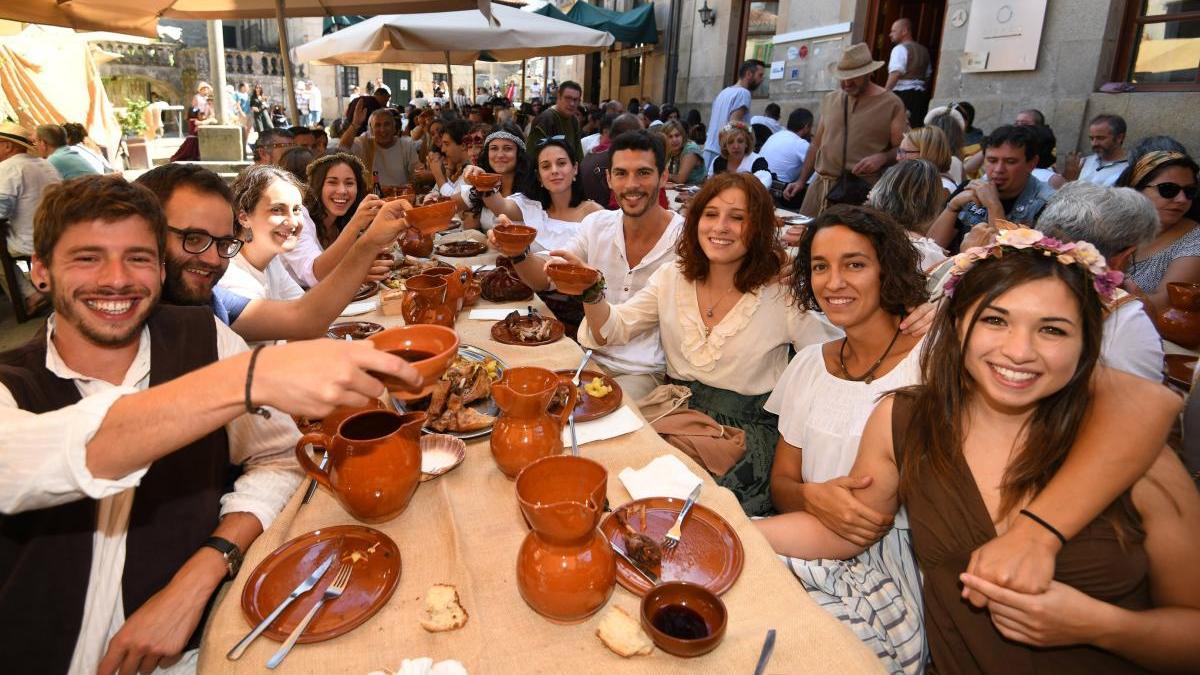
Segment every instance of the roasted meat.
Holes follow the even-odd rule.
[[[621,526],[625,552],[630,558],[652,571],[657,571],[661,568],[662,560],[662,550],[658,542],[633,528],[628,520],[624,509],[619,509],[614,512],[618,523]],[[645,520],[643,515],[643,526]]]
[[[522,315],[519,310],[514,310],[502,321],[513,338],[521,342],[531,343],[544,341],[550,338],[553,328],[552,321],[535,313]]]

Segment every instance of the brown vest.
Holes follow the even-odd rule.
[[[913,80],[920,80],[928,84],[928,75],[931,62],[928,50],[922,45],[912,41],[901,43],[907,53],[907,66],[900,79]]]
[[[97,522],[97,501],[79,498],[66,504],[0,516],[0,614],[4,628],[0,632],[0,650],[6,671],[25,673],[64,673],[68,669],[82,621]],[[152,464],[136,489],[128,530],[122,588],[125,615],[130,615],[164,586],[216,528],[229,465],[228,440],[223,427]],[[148,321],[151,345],[150,386],[159,385],[217,360],[216,329],[211,307],[158,306]],[[44,327],[30,343],[0,356],[0,382],[9,389],[20,409],[41,413],[59,409],[81,400],[75,382],[57,377],[45,368],[46,340]],[[198,646],[202,620],[187,647]],[[170,419],[147,419],[146,424],[170,424]]]

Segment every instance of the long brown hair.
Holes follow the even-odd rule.
[[[1026,424],[1024,441],[1007,466],[1001,486],[1000,513],[1009,513],[1022,498],[1037,492],[1048,483],[1063,462],[1079,430],[1090,401],[1090,379],[1100,354],[1103,318],[1101,301],[1087,272],[1079,265],[1064,265],[1039,249],[1006,249],[1003,256],[983,259],[965,273],[938,315],[920,357],[923,384],[907,389],[915,396],[912,419],[900,465],[900,494],[905,500],[916,492],[928,471],[931,480],[945,484],[952,483],[956,462],[961,462],[968,403],[977,389],[966,369],[964,351],[982,311],[1003,294],[1019,286],[1043,278],[1058,278],[1068,287],[1080,310],[1083,349],[1074,374],[1062,388],[1039,401]]]
[[[352,218],[367,193],[364,165],[358,157],[348,153],[341,152],[319,157],[307,166],[307,190],[305,194],[304,204],[315,225],[319,241],[323,247],[328,248],[336,239],[339,233]],[[322,199],[323,185],[329,171],[338,164],[344,164],[350,168],[356,180],[356,194],[346,213],[335,220],[332,228],[327,228],[325,222],[328,212]]]
[[[694,282],[706,279],[709,271],[709,261],[700,245],[698,231],[699,223],[704,207],[721,192],[730,188],[738,188],[746,195],[748,210],[747,226],[741,235],[748,250],[735,275],[734,284],[740,293],[751,292],[771,281],[781,270],[785,254],[776,236],[774,205],[773,200],[758,178],[748,173],[722,173],[708,179],[691,202],[682,234],[676,246],[679,269],[686,280]]]

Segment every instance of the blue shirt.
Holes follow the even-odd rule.
[[[212,293],[212,306],[215,316],[223,323],[230,326],[237,320],[244,309],[249,304],[250,300],[220,287],[214,287]]]
[[[709,120],[705,149],[715,153],[719,154],[719,133],[722,127],[728,122],[733,111],[743,107],[749,109],[751,102],[751,91],[739,85],[735,84],[722,90],[713,101],[713,105]]]
[[[1016,198],[1001,217],[1014,223],[1032,225],[1051,197],[1055,194],[1055,190],[1045,183],[1030,175],[1024,189]],[[970,202],[959,212],[958,219],[961,227],[968,231],[975,225],[988,219],[988,212],[986,208],[974,202]]]
[[[64,181],[79,176],[92,175],[100,173],[76,148],[65,146],[57,149],[47,157],[47,160],[54,168]]]

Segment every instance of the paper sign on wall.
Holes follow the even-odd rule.
[[[784,78],[785,61],[775,61],[771,63],[770,78],[768,79],[775,80],[783,79]]]

